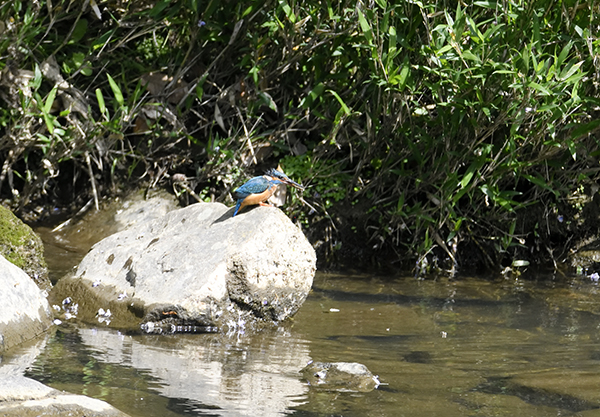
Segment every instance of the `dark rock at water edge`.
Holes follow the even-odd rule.
[[[150,222],[135,222],[132,226],[97,243],[79,265],[76,273],[59,281],[53,292],[53,298],[58,301],[68,296],[79,304],[79,318],[88,321],[96,321],[99,309],[111,311],[111,326],[123,328],[134,328],[142,321],[147,331],[177,330],[212,331],[218,328],[243,328],[250,323],[265,322],[278,322],[292,316],[304,301],[310,290],[315,271],[316,258],[314,250],[299,228],[276,208],[258,207],[233,218],[230,208],[218,203],[201,203],[170,212]]]

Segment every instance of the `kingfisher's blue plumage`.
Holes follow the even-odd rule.
[[[275,191],[277,185],[282,184],[290,185],[300,189],[304,189],[304,187],[290,179],[282,172],[275,169],[270,169],[265,175],[252,178],[233,192],[233,196],[237,200],[233,216],[246,206],[259,204],[266,205],[264,202],[268,200]]]

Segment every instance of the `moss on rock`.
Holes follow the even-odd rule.
[[[48,271],[46,262],[44,258],[44,252],[42,240],[33,230],[19,219],[7,208],[0,206],[0,254],[16,266],[20,268],[25,272],[33,279],[40,289],[49,289],[51,285],[48,275]]]

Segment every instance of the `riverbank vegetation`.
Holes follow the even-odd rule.
[[[477,1],[473,2],[396,0],[346,1],[245,1],[233,2],[184,0],[81,2],[14,1],[0,5],[0,196],[18,212],[46,216],[54,207],[87,208],[128,184],[171,187],[183,200],[232,202],[230,192],[250,177],[280,163],[288,175],[308,187],[304,193],[293,195],[284,209],[302,226],[318,250],[321,265],[372,265],[414,269],[417,274],[460,268],[517,268],[528,264],[559,265],[568,249],[597,233],[598,197],[598,107],[600,6],[594,2],[560,1]]]

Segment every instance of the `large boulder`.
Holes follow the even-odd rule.
[[[36,231],[41,237],[44,243],[46,258],[50,272],[50,278],[54,282],[71,272],[74,268],[97,242],[136,223],[142,223],[154,220],[163,216],[169,211],[180,208],[174,196],[162,190],[144,192],[140,190],[127,195],[104,200],[100,211],[90,210],[83,214],[72,217],[61,224],[51,227],[40,226],[36,227]]]
[[[138,223],[97,243],[81,262],[73,276],[65,277],[58,282],[54,292],[56,301],[69,297],[79,305],[79,317],[87,321],[99,319],[116,327],[126,328],[139,325],[140,317],[147,330],[162,329],[197,331],[211,331],[223,326],[238,327],[259,321],[278,322],[292,316],[304,301],[310,290],[316,267],[316,256],[314,250],[301,231],[279,209],[268,207],[257,207],[233,218],[231,209],[219,203],[201,203],[170,212],[158,219],[144,223]]]
[[[8,209],[0,205],[0,254],[13,264],[27,273],[36,283],[42,290],[48,290],[52,287],[48,275],[48,269],[44,257],[44,247],[41,239],[29,226],[25,224]]]
[[[28,275],[0,255],[0,352],[26,341],[43,332],[50,327],[52,314],[46,297],[46,293],[40,289]]]

